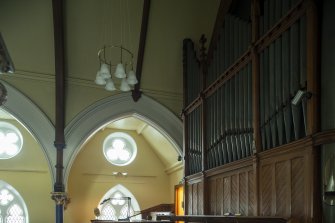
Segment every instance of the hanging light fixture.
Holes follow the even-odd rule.
[[[105,90],[112,91],[117,90],[114,83],[112,76],[116,78],[120,79],[120,86],[119,90],[124,91],[130,91],[134,85],[138,82],[134,71],[133,70],[133,53],[129,50],[125,48],[121,45],[120,46],[114,45],[108,45],[101,48],[98,52],[98,56],[100,64],[100,68],[97,72],[95,82],[98,85],[105,85]],[[120,60],[117,64],[112,62],[113,56],[118,50],[120,54]]]
[[[97,72],[95,82],[98,85],[104,85],[106,90],[109,91],[121,90],[122,91],[130,91],[134,85],[138,83],[135,73],[133,69],[133,53],[128,49],[124,47],[123,42],[123,37],[126,36],[130,37],[130,23],[128,19],[129,34],[125,35],[126,30],[122,21],[121,21],[120,25],[120,32],[121,36],[120,40],[121,44],[113,45],[104,45],[98,52],[98,57],[100,65],[99,69]],[[123,19],[124,15],[122,7],[122,2],[123,1],[119,0],[120,8],[120,16],[121,20]],[[128,2],[127,0],[126,15],[130,16],[129,15],[128,8]],[[119,89],[115,86],[120,84]],[[129,40],[129,44],[132,42]]]

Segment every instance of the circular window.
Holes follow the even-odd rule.
[[[124,166],[129,164],[135,159],[137,152],[137,147],[135,142],[133,138],[129,135],[124,133],[118,132],[117,133],[113,133],[108,136],[104,141],[103,146],[103,151],[106,158],[109,162],[115,165],[120,166]]]
[[[13,125],[6,122],[0,122],[0,159],[8,159],[13,157],[19,153],[21,151],[23,143],[23,139],[21,134],[19,130]]]

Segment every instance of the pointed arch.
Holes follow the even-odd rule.
[[[0,180],[0,204],[1,202],[0,209],[0,219],[4,219],[4,223],[9,222],[15,222],[28,223],[29,221],[28,209],[22,197],[16,189],[4,181]]]
[[[4,81],[2,81],[7,90],[8,98],[6,102],[1,107],[16,118],[22,125],[26,127],[40,145],[43,151],[43,153],[47,161],[52,180],[52,186],[55,181],[55,170],[54,166],[56,165],[56,150],[53,145],[55,132],[54,127],[50,120],[48,118],[31,100],[16,89]]]
[[[127,188],[120,184],[118,184],[113,187],[107,192],[105,194],[100,201],[98,205],[98,208],[103,212],[102,208],[104,208],[104,206],[103,206],[105,201],[109,200],[115,193],[120,193],[125,197],[129,197],[131,202],[131,208],[135,211],[133,212],[140,211],[141,209],[135,197]],[[141,218],[140,214],[135,217],[140,220]],[[109,205],[110,206],[105,206],[105,207],[110,208],[114,208]],[[112,220],[116,220],[118,219],[114,219]],[[115,209],[114,210],[115,212]]]
[[[111,121],[120,119],[126,117],[133,116],[142,120],[148,123],[157,129],[161,134],[165,136],[176,149],[179,154],[182,154],[182,145],[183,141],[182,134],[182,123],[180,119],[165,107],[154,100],[143,94],[139,101],[135,102],[133,100],[130,92],[128,92],[103,99],[93,104],[76,116],[65,128],[65,135],[67,144],[64,153],[64,183],[67,184],[69,173],[73,162],[81,147],[88,138],[103,126]]]

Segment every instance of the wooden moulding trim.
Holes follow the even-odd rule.
[[[288,222],[288,219],[278,216],[269,217],[265,216],[229,216],[207,215],[188,215],[183,216],[165,215],[161,215],[156,219],[161,220],[177,221],[192,222],[205,222],[226,223],[251,223],[249,222],[258,223],[263,223],[267,222],[276,223],[284,223]]]
[[[306,148],[310,148],[319,146],[324,144],[335,143],[335,129],[330,129],[332,130],[322,131],[324,132],[319,132],[315,134],[293,142],[271,149],[258,153],[259,157],[263,159],[266,158],[270,158],[277,155],[288,154],[286,153],[305,150]]]
[[[313,138],[310,136],[308,136],[304,138],[275,148],[271,149],[258,153],[259,158],[262,159],[272,158],[275,156],[285,155],[289,153],[302,151],[313,147]]]
[[[301,17],[305,14],[306,10],[306,7],[304,3],[303,5],[303,1],[300,1],[281,19],[266,33],[255,43],[256,48],[257,52],[260,52],[269,45],[275,40],[293,24]]]
[[[249,157],[230,163],[226,164],[222,166],[217,167],[206,171],[206,176],[210,177],[213,176],[225,174],[227,173],[230,174],[233,172],[239,172],[248,170],[252,170],[253,164],[253,157]]]
[[[290,156],[293,154],[301,154],[304,152],[308,151],[310,152],[313,147],[319,146],[324,144],[335,143],[335,129],[329,130],[317,133],[312,136],[308,136],[302,139],[274,148],[261,152],[257,154],[258,158],[263,161],[266,159],[271,159],[275,157],[282,156]],[[186,177],[188,183],[197,183],[203,180],[204,177],[210,177],[235,171],[240,171],[245,168],[251,170],[252,168],[255,156],[252,156],[247,158],[243,159],[230,163],[208,170],[203,173],[202,172],[191,175]]]
[[[202,104],[202,96],[200,95],[205,95],[206,99],[208,97],[216,91],[226,82],[230,79],[251,61],[251,50],[249,49],[232,65],[222,74],[221,74],[219,78],[206,89],[205,90],[203,94],[202,93],[192,102],[184,109],[185,113],[187,114],[191,113],[191,112]]]
[[[230,79],[236,74],[245,66],[251,61],[251,50],[250,48],[238,59],[237,59],[235,63],[234,63],[222,74],[208,87],[204,90],[204,94],[206,98],[208,97],[220,88],[224,83]]]
[[[185,177],[185,182],[188,184],[194,184],[198,183],[203,182],[205,177],[203,172],[201,172]]]
[[[315,146],[319,146],[324,144],[335,143],[335,129],[330,129],[332,130],[328,130],[320,132],[319,132],[313,135],[313,143]]]
[[[187,115],[191,113],[191,112],[197,108],[202,104],[202,99],[200,95],[199,97],[198,97],[188,106],[184,109],[185,114]]]

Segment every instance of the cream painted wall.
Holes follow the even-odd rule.
[[[151,4],[150,16],[143,67],[141,87],[143,92],[159,102],[179,116],[182,108],[182,42],[184,38],[193,38],[196,43],[201,34],[211,35],[218,6],[219,0],[208,1],[204,0],[153,0]],[[51,1],[39,0],[22,1],[18,0],[2,0],[0,11],[0,23],[1,31],[16,68],[15,75],[3,75],[4,79],[28,97],[54,122],[55,117],[54,64],[53,27]],[[102,10],[104,1],[78,0],[66,0],[65,5],[65,34],[66,56],[65,60],[66,68],[66,123],[70,122],[79,112],[96,101],[113,94],[94,84],[95,75],[99,65],[97,58],[97,51],[103,43],[102,32]],[[142,10],[142,1],[133,1],[130,5],[131,17],[138,23],[132,24],[132,48],[137,56],[138,40]]]
[[[219,3],[219,0],[168,0],[152,0],[144,60],[141,87],[143,92],[165,106],[179,116],[182,106],[182,42],[184,38],[191,38],[196,41],[203,32],[210,37]],[[16,68],[15,75],[3,75],[2,78],[29,98],[54,122],[55,116],[54,62],[53,27],[51,1],[39,0],[24,1],[20,0],[2,0],[0,10],[0,22],[1,32]],[[150,152],[150,146],[139,137],[139,144],[143,146],[143,157],[139,157],[127,170],[130,174],[141,174],[157,176],[155,178],[125,179],[116,179],[99,174],[110,173],[112,169],[118,171],[118,168],[112,168],[97,151],[99,147],[91,141],[87,143],[75,162],[71,173],[68,187],[72,201],[65,213],[65,222],[74,223],[81,218],[90,219],[93,215],[93,209],[105,192],[117,183],[123,183],[137,198],[142,209],[154,205],[173,201],[173,188],[180,180],[183,172],[178,172],[166,175],[164,171],[166,167],[161,163],[154,153]],[[66,32],[65,42],[66,48],[66,99],[65,122],[69,123],[76,115],[95,102],[112,95],[101,87],[95,85],[94,80],[98,63],[96,56],[97,50],[102,45],[99,32],[101,1],[80,0],[66,0],[65,24]],[[54,203],[49,197],[49,193],[52,189],[49,173],[43,155],[36,142],[29,149],[30,153],[21,158],[19,163],[12,160],[0,162],[0,168],[19,168],[26,170],[30,167],[32,171],[23,173],[5,169],[0,172],[0,177],[15,187],[27,201],[31,215],[32,222],[52,222],[54,218]],[[99,132],[94,139],[99,141],[107,133]],[[131,7],[139,9],[140,1],[136,1]],[[88,175],[92,169],[94,175]],[[138,31],[138,27],[133,27],[133,30]],[[94,169],[89,167],[93,165]]]
[[[2,75],[4,79],[36,103],[52,121],[54,117],[54,57],[53,34],[52,9],[52,1],[38,0],[27,1],[13,0],[2,0],[0,10],[0,29],[8,50],[13,61],[16,71],[14,75]]]
[[[68,193],[71,198],[71,202],[65,212],[65,223],[74,223],[87,222],[94,217],[93,210],[105,193],[115,185],[120,184],[127,188],[136,198],[142,210],[162,203],[169,203],[173,202],[173,188],[171,188],[170,178],[165,172],[165,167],[156,155],[152,151],[152,149],[142,136],[137,134],[136,131],[124,131],[133,137],[137,144],[138,150],[137,156],[131,165],[121,167],[115,166],[109,163],[104,157],[102,150],[103,139],[116,130],[106,128],[105,130],[101,130],[88,141],[83,147],[81,151],[76,158],[73,165],[69,176]],[[128,172],[129,176],[124,178],[112,176],[111,173],[115,171],[118,172]]]
[[[175,186],[180,184],[182,182],[184,175],[184,169],[182,168],[178,170],[170,174],[169,173],[170,183],[170,189],[171,189],[173,194],[172,198],[173,200],[170,202],[174,203],[174,193]]]
[[[151,4],[146,45],[143,65],[141,87],[143,92],[165,106],[177,115],[181,112],[183,99],[182,95],[183,91],[182,72],[182,43],[184,38],[193,38],[196,42],[204,32],[209,37],[213,28],[216,15],[219,4],[218,0],[204,1],[206,0],[185,0],[181,1],[177,0],[153,0]],[[104,12],[102,8],[104,1],[99,2],[86,0],[81,2],[79,7],[76,3],[78,0],[67,1],[67,34],[66,38],[68,47],[67,54],[69,85],[67,89],[67,100],[66,121],[67,123],[80,111],[95,101],[113,94],[105,91],[102,87],[97,87],[93,82],[97,70],[99,65],[96,55],[98,50],[103,43],[102,39],[106,39],[103,33],[103,29],[102,25]],[[137,20],[141,20],[141,14],[142,1],[133,1],[130,5],[130,10],[132,18],[136,21],[131,27],[132,35],[132,40],[131,47],[136,51],[137,49],[140,26]],[[112,32],[114,42],[120,36],[115,34],[115,29],[106,28]]]
[[[208,37],[211,36],[219,4],[218,0],[205,1],[199,0],[152,0],[151,5],[150,18],[148,26],[147,44],[145,51],[141,86],[144,92],[169,108],[176,114],[180,114],[183,104],[183,87],[182,54],[183,56],[182,47],[183,39],[188,38],[192,38],[196,44],[203,33]]]
[[[50,193],[52,190],[51,176],[47,164],[47,162],[39,145],[25,128],[17,122],[12,120],[10,123],[14,124],[21,132],[24,138],[23,147],[20,153],[13,158],[6,160],[0,160],[0,179],[6,182],[15,188],[23,198],[27,206],[29,217],[29,222],[38,223],[53,222],[55,213],[54,214],[55,203],[50,197]]]

